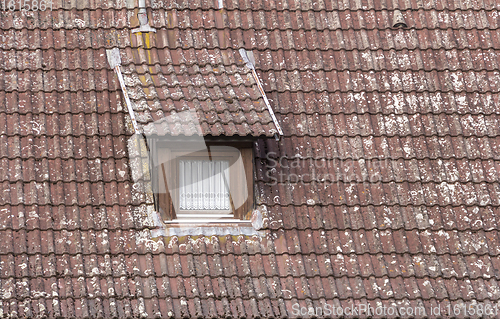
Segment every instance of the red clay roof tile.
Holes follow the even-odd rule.
[[[497,105],[499,101],[498,60],[499,41],[496,0],[476,2],[334,2],[223,1],[222,11],[214,1],[151,3],[150,22],[157,30],[156,36],[149,39],[129,33],[139,22],[124,2],[54,2],[54,11],[6,14],[0,23],[3,34],[0,57],[0,174],[2,178],[0,238],[6,243],[0,247],[3,313],[25,316],[111,316],[290,317],[293,303],[317,307],[326,302],[340,306],[377,302],[432,307],[473,300],[491,302],[498,300],[498,249],[497,214],[499,205]],[[109,69],[104,49],[120,47],[123,73],[140,122],[145,124],[193,106],[198,109],[204,134],[271,136],[276,129],[252,77],[235,49],[245,47],[255,53],[257,71],[286,136],[279,142],[260,142],[256,168],[257,204],[267,206],[268,237],[215,237],[151,239],[142,233],[148,225],[143,214],[152,199],[132,180],[126,145],[131,130],[115,75]],[[273,174],[286,173],[305,177],[302,182],[271,184],[266,172],[271,164],[265,150],[283,159]],[[334,166],[314,170],[323,175],[334,173],[328,184],[311,175],[310,165],[287,168],[297,158],[335,160]],[[149,133],[168,134],[194,133],[187,124],[173,121]],[[402,11],[408,29],[390,29],[394,8]],[[20,305],[33,298],[28,308]]]

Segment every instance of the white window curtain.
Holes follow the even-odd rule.
[[[228,182],[229,182],[229,161],[189,160],[179,160],[179,177],[180,187],[179,191],[180,197],[180,203],[179,208],[182,210],[230,210]]]

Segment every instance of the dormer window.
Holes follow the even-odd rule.
[[[173,145],[167,142],[163,148],[161,143],[157,143],[156,165],[153,175],[154,182],[157,190],[155,194],[157,209],[165,223],[206,223],[237,222],[250,219],[253,204],[253,153],[251,145],[228,146],[219,144],[215,145],[209,145],[204,149],[198,149],[188,142]]]

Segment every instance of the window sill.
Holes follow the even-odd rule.
[[[165,224],[221,224],[251,224],[251,220],[242,220],[231,218],[220,218],[216,219],[209,217],[198,217],[194,218],[184,217],[186,218],[182,217],[174,220],[168,221],[164,221]]]
[[[208,224],[205,222],[198,221],[194,222],[190,222],[175,220],[166,224],[166,227],[151,230],[152,237],[156,237],[163,236],[167,237],[172,236],[188,236],[186,235],[196,236],[200,235],[211,236],[240,235],[248,235],[250,236],[257,235],[262,237],[265,236],[265,230],[258,230],[253,227],[251,221],[244,221],[232,220],[229,222],[220,222],[220,221]]]
[[[251,220],[241,220],[227,217],[218,219],[211,219],[203,218],[197,219],[191,218],[177,219],[170,221],[160,221],[158,212],[152,211],[152,218],[156,227],[150,231],[152,237],[169,236],[183,236],[190,235],[194,236],[201,235],[209,236],[242,235],[247,235],[252,236],[256,235],[261,237],[265,236],[267,232],[264,227],[262,213],[255,209]]]

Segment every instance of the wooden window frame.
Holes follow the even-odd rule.
[[[249,221],[254,207],[254,166],[253,149],[250,147],[232,147],[239,151],[227,152],[217,150],[217,146],[229,146],[224,144],[208,145],[206,151],[193,152],[183,156],[181,155],[189,151],[189,145],[178,145],[174,146],[169,143],[169,148],[158,146],[156,155],[159,163],[155,169],[154,178],[157,178],[158,192],[154,195],[158,204],[157,208],[164,223],[181,223],[186,222],[190,223],[194,222],[203,223],[222,223],[234,222]],[[179,209],[179,193],[178,189],[179,183],[179,161],[184,160],[206,158],[207,152],[209,159],[220,160],[229,160],[229,177],[230,203],[231,209],[227,211],[202,210],[190,211]],[[245,175],[246,187],[238,187],[238,182],[242,180],[237,173],[243,171]],[[249,194],[246,200],[239,208],[235,209],[234,202],[242,202],[245,195],[245,191]],[[241,157],[241,162],[236,161]],[[170,193],[168,187],[172,189]],[[243,167],[237,165],[240,163]],[[236,197],[244,196],[240,198]]]

